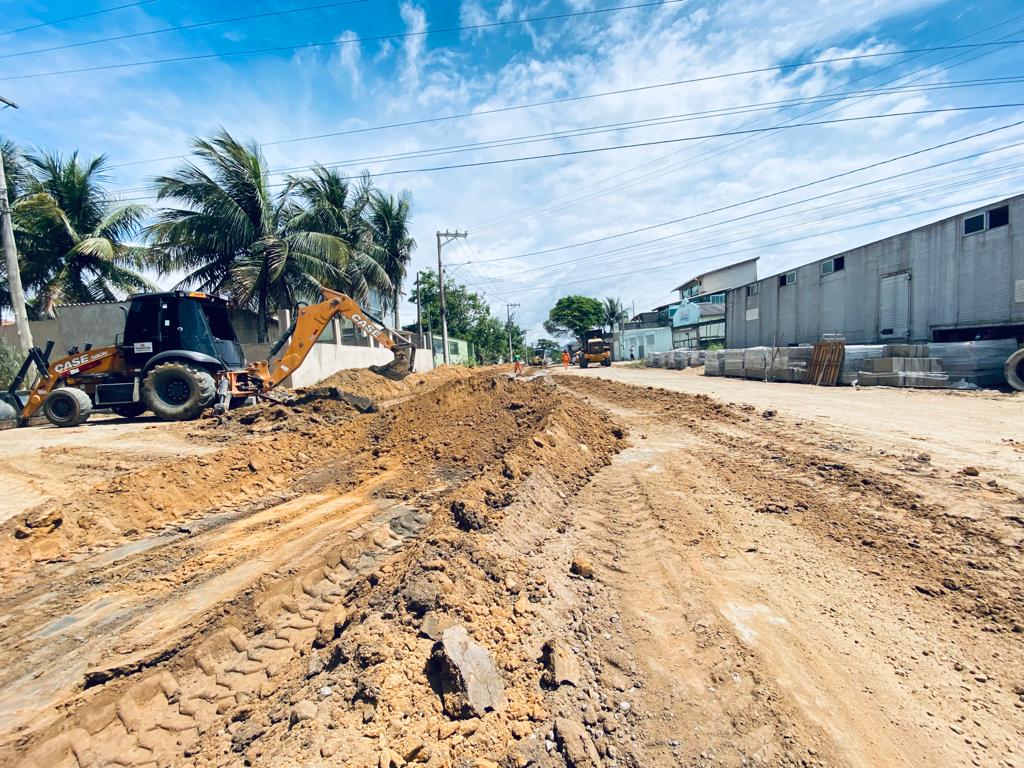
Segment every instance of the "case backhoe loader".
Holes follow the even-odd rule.
[[[323,302],[298,308],[290,327],[273,346],[267,359],[247,364],[223,299],[198,292],[175,292],[132,295],[123,330],[113,346],[69,350],[66,357],[50,362],[53,342],[31,351],[7,392],[0,392],[0,398],[16,411],[22,426],[41,408],[48,421],[58,426],[74,426],[84,422],[94,408],[107,408],[124,417],[135,417],[148,410],[164,420],[187,420],[197,418],[208,406],[222,412],[252,396],[266,395],[302,365],[317,339],[336,316],[347,317],[359,331],[391,350],[395,359],[383,366],[370,366],[371,371],[399,381],[412,371],[415,347],[393,336],[383,322],[364,312],[350,296],[325,289]],[[39,376],[25,396],[17,393],[33,365]]]

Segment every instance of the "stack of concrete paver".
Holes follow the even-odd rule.
[[[711,376],[725,376],[725,350],[716,350],[707,352],[704,359],[704,375]]]
[[[929,344],[890,344],[882,346],[881,356],[864,359],[864,367],[859,371],[858,382],[861,386],[882,386],[928,388],[948,388],[949,378],[943,369],[943,360],[935,357],[929,357]]]
[[[698,367],[704,364],[707,353],[703,350],[689,350],[688,361],[688,367]]]
[[[933,343],[928,345],[931,356],[941,359],[950,384],[953,388],[983,387],[1000,386],[1006,383],[1005,366],[1006,360],[1017,350],[1017,342],[1013,339]]]
[[[667,353],[670,357],[669,367],[679,370],[684,369],[689,365],[689,350],[680,348]]]
[[[846,345],[843,362],[838,380],[838,384],[851,385],[859,381],[861,371],[867,370],[868,360],[882,357],[885,345]]]
[[[807,369],[813,353],[813,348],[809,346],[801,346],[797,347],[784,347],[777,349],[771,362],[771,379],[775,381],[802,383],[807,381]]]

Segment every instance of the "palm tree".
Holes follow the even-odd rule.
[[[602,323],[608,326],[610,332],[614,332],[615,326],[624,321],[626,317],[626,311],[620,299],[616,298],[606,297],[603,303],[604,318]]]
[[[376,249],[374,255],[382,265],[392,285],[392,290],[388,298],[394,313],[394,327],[400,327],[399,312],[399,302],[401,287],[416,243],[410,232],[409,223],[411,208],[411,197],[409,191],[402,191],[398,196],[377,192],[373,193],[370,200],[369,223]]]
[[[102,156],[80,162],[77,151],[67,158],[54,153],[26,157],[29,175],[12,209],[12,218],[18,238],[23,280],[30,295],[32,310],[37,316],[54,317],[56,304],[70,302],[115,301],[130,293],[156,288],[138,272],[151,263],[151,255],[147,248],[128,242],[138,231],[147,209],[143,206],[120,202],[108,197],[102,186],[106,158]]]
[[[268,341],[268,320],[271,309],[294,305],[299,300],[315,296],[321,288],[342,284],[353,253],[349,244],[335,235],[304,227],[300,207],[293,201],[291,181],[278,193],[271,193],[266,161],[257,143],[242,144],[223,130],[210,139],[195,139],[192,148],[196,160],[183,163],[171,175],[155,178],[157,200],[172,200],[184,207],[163,209],[147,232],[159,254],[162,272],[184,269],[187,273],[178,286],[228,294],[235,305],[252,309],[258,314],[258,341]]]
[[[373,196],[372,185],[368,176],[364,175],[356,186],[337,171],[316,165],[309,176],[291,178],[290,184],[300,205],[294,212],[290,224],[293,228],[335,236],[348,245],[348,257],[342,279],[329,287],[345,292],[361,303],[367,300],[372,289],[383,295],[390,295],[393,285],[386,270],[377,257],[378,248],[367,216]]]
[[[13,203],[19,196],[29,178],[23,151],[17,145],[0,135],[0,153],[3,157],[3,165],[9,203]]]

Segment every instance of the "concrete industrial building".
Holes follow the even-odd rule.
[[[726,346],[730,348],[791,345],[818,341],[826,334],[839,334],[853,344],[913,341],[956,341],[976,339],[1024,337],[1024,195],[1018,195],[729,290],[726,297]]]

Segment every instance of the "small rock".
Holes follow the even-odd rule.
[[[589,734],[581,724],[566,718],[557,718],[555,722],[555,733],[558,743],[569,768],[598,768],[601,764],[599,755]]]
[[[314,647],[321,648],[325,646],[338,636],[344,629],[348,620],[347,610],[342,606],[337,606],[323,613],[318,622],[316,636],[313,642]]]
[[[311,678],[323,672],[327,665],[327,660],[320,654],[315,651],[311,653],[307,666],[306,678]]]
[[[588,579],[592,579],[594,574],[592,562],[583,555],[576,554],[573,557],[570,567],[570,573]]]
[[[266,732],[266,727],[259,723],[253,720],[249,720],[241,725],[232,735],[232,750],[240,753],[246,751],[252,742],[256,740]]]
[[[546,670],[544,677],[546,683],[554,688],[565,683],[579,688],[581,680],[581,672],[579,663],[575,655],[561,641],[552,639],[547,641],[543,646],[543,660]]]
[[[465,628],[460,624],[445,630],[433,653],[433,660],[438,670],[442,702],[445,713],[452,718],[481,717],[488,711],[504,709],[506,703],[503,680],[495,665],[490,653],[483,647],[471,640]]]
[[[440,640],[444,631],[457,623],[454,620],[444,614],[434,611],[427,612],[421,622],[420,631],[423,635],[432,640]]]
[[[777,415],[777,411],[773,409],[767,409],[761,413],[764,419],[774,419]]]
[[[313,702],[306,699],[303,699],[291,708],[289,718],[289,727],[293,727],[301,722],[311,720],[315,718],[317,714],[317,707]]]
[[[978,468],[973,466],[966,466],[961,470],[961,474],[971,477],[976,477],[980,475],[980,472]]]

